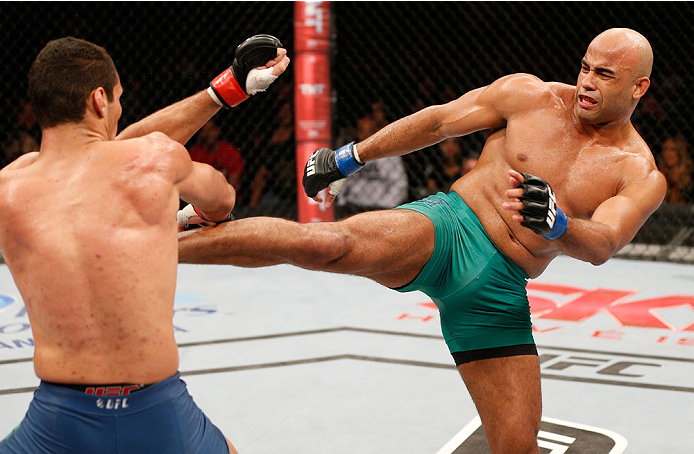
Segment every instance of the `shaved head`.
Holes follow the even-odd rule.
[[[611,52],[615,58],[615,62],[631,69],[634,78],[645,77],[650,77],[653,63],[653,52],[650,44],[644,36],[634,30],[626,28],[613,28],[605,31],[596,36],[589,46],[589,49],[597,47],[601,50]]]
[[[628,120],[639,101],[646,93],[650,85],[650,78],[653,62],[653,54],[651,46],[646,38],[636,31],[626,28],[611,28],[596,36],[589,45],[581,62],[581,70],[578,77],[574,110],[577,117],[591,124],[601,124]]]

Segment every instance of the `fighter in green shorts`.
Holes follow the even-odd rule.
[[[525,289],[528,277],[526,273],[514,263],[490,240],[476,216],[456,192],[445,194],[440,192],[427,198],[397,207],[416,211],[425,215],[433,222],[435,229],[435,246],[432,256],[415,280],[408,285],[395,289],[402,292],[419,290],[430,296],[439,309],[443,336],[457,364],[477,359],[504,356],[521,351],[531,354],[536,351],[532,335],[529,306]]]
[[[528,74],[510,74],[441,105],[429,106],[388,125],[358,143],[316,150],[304,164],[303,191],[317,202],[332,203],[347,178],[374,160],[409,154],[450,138],[485,130],[489,132],[476,166],[453,183],[450,195],[439,194],[395,209],[363,213],[335,222],[300,224],[273,218],[245,219],[184,236],[179,241],[179,261],[252,267],[288,263],[308,269],[363,276],[388,287],[406,291],[419,289],[431,296],[440,309],[443,333],[480,416],[491,454],[540,454],[537,438],[542,410],[540,361],[533,343],[525,279],[539,277],[553,259],[562,254],[597,266],[605,262],[628,243],[663,200],[668,186],[648,147],[629,120],[649,86],[654,53],[645,37],[632,29],[608,29],[593,40],[580,61],[576,85],[545,81]]]

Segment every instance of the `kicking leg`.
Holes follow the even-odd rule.
[[[492,454],[539,454],[537,439],[541,418],[541,398],[539,361],[536,355],[522,355],[473,361],[457,367],[467,387],[479,413],[489,446]]]
[[[256,267],[287,263],[308,269],[364,276],[390,287],[404,286],[414,280],[431,256],[434,248],[435,233],[433,223],[425,216],[412,210],[398,209],[364,213],[336,222],[302,224],[282,219],[266,217],[250,218],[230,222],[213,227],[181,233],[179,237],[179,263],[227,264],[246,267]]]

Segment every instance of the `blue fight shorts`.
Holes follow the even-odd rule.
[[[229,454],[229,449],[225,438],[196,405],[187,391],[186,383],[180,379],[178,374],[125,396],[110,397],[87,394],[64,386],[42,382],[36,391],[23,421],[7,438],[0,442],[0,454],[181,454],[185,453],[216,454]]]

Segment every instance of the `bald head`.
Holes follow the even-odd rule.
[[[578,118],[591,124],[623,123],[629,119],[639,101],[646,93],[650,85],[650,77],[653,61],[652,49],[647,39],[636,31],[625,28],[613,28],[602,32],[591,41],[581,62],[581,70],[578,77],[575,97],[574,112]]]
[[[589,46],[589,51],[591,48],[605,52],[609,52],[613,57],[616,63],[631,69],[634,78],[645,77],[650,77],[653,63],[653,54],[651,46],[647,39],[639,33],[631,29],[625,28],[613,28],[605,31],[596,36]]]

